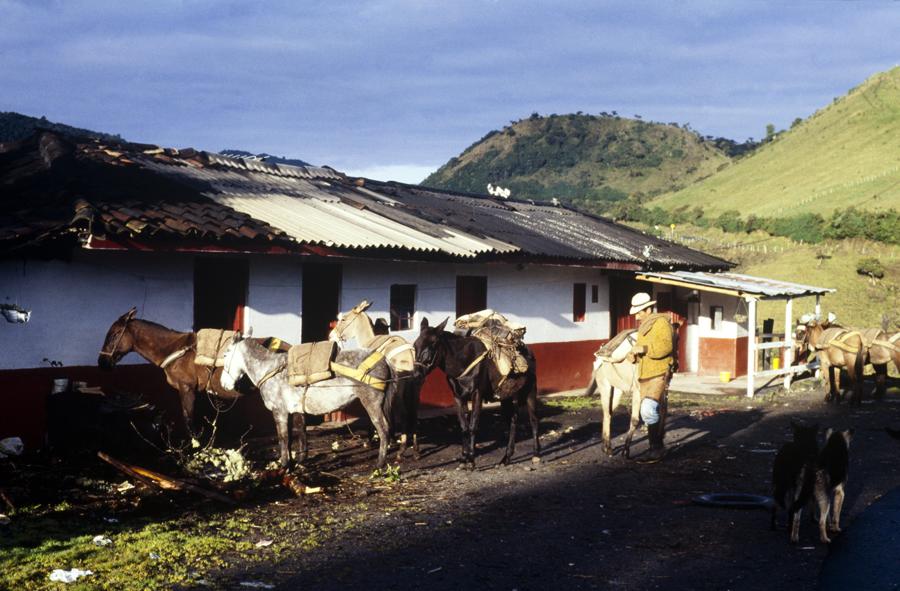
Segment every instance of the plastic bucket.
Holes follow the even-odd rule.
[[[771,361],[771,365],[772,369],[779,369],[781,365],[781,361],[780,357],[773,357]]]
[[[731,381],[731,373],[728,371],[720,371],[719,376],[720,382],[725,383],[727,383]]]

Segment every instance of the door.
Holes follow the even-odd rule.
[[[487,308],[487,276],[458,276],[456,283],[456,316],[459,317],[463,315],[483,310]]]
[[[677,358],[679,365],[678,372],[686,372],[690,371],[690,365],[688,361],[687,350],[688,343],[687,298],[679,299],[677,289],[673,287],[671,292],[661,292],[656,295],[657,303],[657,311],[663,313],[667,313],[675,329],[677,352]]]
[[[629,275],[612,274],[609,279],[610,293],[610,334],[614,335],[626,329],[637,328],[637,322],[633,316],[629,314],[631,303],[631,299],[636,292],[644,291],[652,294],[652,285],[645,282],[639,282]]]
[[[249,263],[245,260],[217,259],[197,258],[194,267],[194,329],[209,328],[236,330],[243,330],[243,316],[247,295],[249,271]]]
[[[303,268],[301,342],[315,342],[327,340],[331,327],[331,323],[336,320],[339,310],[341,287],[342,269],[340,265],[332,264],[304,263]]]

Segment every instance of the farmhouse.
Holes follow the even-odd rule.
[[[386,321],[392,332],[413,340],[423,317],[433,322],[489,307],[528,327],[526,341],[536,354],[541,391],[581,388],[587,383],[593,351],[623,323],[638,272],[713,271],[728,269],[729,262],[566,207],[494,196],[465,194],[349,177],[329,168],[276,165],[204,152],[125,143],[113,144],[43,132],[17,144],[0,145],[0,303],[31,311],[28,323],[0,323],[0,436],[19,435],[38,445],[46,432],[46,408],[54,380],[67,379],[140,392],[171,408],[175,403],[158,369],[132,353],[111,374],[98,371],[96,361],[106,330],[119,315],[136,305],[138,316],[184,332],[205,326],[251,330],[255,336],[274,336],[291,343],[326,339],[330,321],[365,298],[374,303],[368,313]],[[432,373],[423,391],[424,404],[446,404],[450,399],[442,377]],[[253,413],[256,402],[244,400],[235,413]]]

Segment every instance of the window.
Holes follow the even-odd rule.
[[[248,262],[244,260],[199,258],[195,260],[194,271],[194,330],[205,328],[214,328],[232,330],[243,330],[243,314],[247,294],[249,269]]]
[[[591,303],[598,303],[599,299],[599,286],[597,285],[592,285],[591,292]]]
[[[456,283],[456,315],[457,317],[467,314],[480,311],[487,308],[487,276],[458,276]]]
[[[575,283],[573,293],[573,322],[584,322],[586,309],[586,283]]]
[[[395,284],[390,286],[390,331],[408,330],[412,328],[415,308],[416,285],[402,284]]]
[[[710,306],[711,330],[718,330],[722,328],[723,324],[723,306]]]

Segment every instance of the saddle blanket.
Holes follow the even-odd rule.
[[[333,378],[334,374],[331,368],[331,363],[337,354],[337,344],[330,341],[304,343],[292,346],[289,350],[287,366],[288,374],[288,381],[291,386],[304,386]]]
[[[611,339],[600,347],[594,354],[595,358],[606,357],[611,357],[615,351],[621,344],[624,341],[630,336],[637,332],[637,329],[626,329],[617,334]]]
[[[225,364],[223,359],[225,351],[232,341],[235,331],[219,329],[199,329],[196,334],[196,345],[195,364],[210,367],[221,367]]]

